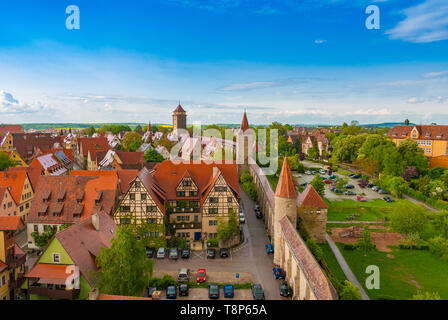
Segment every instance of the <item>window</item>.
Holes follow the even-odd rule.
[[[23,206],[20,206],[20,212],[23,212],[24,209]]]
[[[217,197],[210,197],[210,203],[219,203],[219,198]]]
[[[34,225],[34,232],[38,232],[38,225]]]
[[[126,225],[127,224],[131,224],[131,219],[129,218],[120,218],[120,224]]]
[[[209,208],[208,211],[209,214],[217,214],[218,212],[218,208]]]
[[[6,275],[3,275],[2,278],[2,283],[1,281],[2,286],[6,284]]]
[[[159,237],[159,232],[155,232],[155,236],[158,237]]]
[[[228,203],[230,203],[234,200],[233,199],[232,197],[228,197],[227,200]]]
[[[146,206],[146,211],[149,212],[155,212],[157,211],[157,207],[154,205],[149,205],[151,206]]]
[[[138,181],[135,182],[135,187],[138,188],[140,187],[140,182]]]
[[[194,217],[194,222],[198,222],[198,217],[196,214]]]
[[[130,212],[130,206],[121,206],[121,207],[120,211],[123,212]]]
[[[192,181],[190,180],[184,180],[183,182],[183,186],[187,187],[192,186]]]
[[[218,221],[216,220],[209,220],[209,226],[216,226]]]
[[[189,194],[191,197],[196,197],[198,194],[198,192],[196,191],[190,191]]]
[[[59,263],[60,261],[60,254],[58,253],[53,253],[53,262],[55,263]]]
[[[230,214],[234,212],[233,208],[228,208],[228,213]]]
[[[177,197],[185,197],[185,191],[177,191],[176,194]]]
[[[141,200],[146,200],[147,196],[145,193],[141,193]]]
[[[130,200],[135,200],[135,194],[134,193],[130,193]]]
[[[30,208],[29,207],[29,203],[26,203],[26,209]]]
[[[156,224],[157,223],[157,219],[155,218],[148,218],[147,221],[148,224]]]

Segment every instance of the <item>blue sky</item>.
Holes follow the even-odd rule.
[[[362,123],[402,121],[407,117],[414,123],[448,123],[448,2],[444,0],[231,0],[131,0],[125,1],[99,0],[43,1],[19,0],[2,3],[0,14],[0,112],[3,123],[50,122],[171,122],[171,112],[180,100],[190,116],[189,122],[198,121],[205,123],[240,123],[243,110],[247,109],[250,122],[260,124],[274,121],[313,124],[319,123],[338,124],[344,121],[358,120]],[[381,30],[369,30],[365,27],[366,7],[373,4],[380,8]],[[67,5],[76,5],[80,8],[81,30],[66,30]]]

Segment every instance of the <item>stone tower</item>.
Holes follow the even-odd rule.
[[[237,151],[237,162],[240,166],[239,167],[243,169],[248,169],[249,159],[249,150],[250,152],[249,144],[253,142],[254,139],[252,130],[250,130],[246,112],[245,110],[243,117],[242,123],[240,128],[237,134],[237,145],[236,143]]]
[[[173,132],[177,133],[177,130],[180,129],[185,129],[186,131],[186,124],[187,114],[180,104],[179,104],[177,108],[173,111]]]
[[[285,157],[279,179],[275,193],[274,223],[274,265],[280,265],[282,252],[281,247],[282,249],[281,243],[282,239],[280,221],[285,216],[287,216],[294,227],[297,223],[297,203],[298,193],[294,185],[289,163],[288,158]]]

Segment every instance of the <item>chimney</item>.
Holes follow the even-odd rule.
[[[89,292],[88,296],[89,300],[98,300],[99,296],[99,290],[98,288],[94,288],[90,291],[92,292]]]
[[[405,121],[405,125],[409,125],[409,120],[407,118]]]
[[[98,213],[96,213],[92,215],[92,224],[96,231],[100,231],[100,228],[99,217]]]

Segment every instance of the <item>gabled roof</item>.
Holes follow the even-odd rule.
[[[122,194],[126,194],[129,190],[131,181],[132,181],[136,178],[139,173],[139,170],[136,170],[133,169],[129,170],[117,170],[117,174],[119,179],[120,191]]]
[[[166,210],[164,204],[166,200],[166,195],[164,190],[160,186],[157,182],[153,175],[153,172],[150,172],[148,169],[144,168],[139,172],[138,177],[145,187],[151,196],[152,199],[164,214]]]
[[[0,231],[16,231],[23,228],[24,227],[24,223],[21,217],[19,216],[0,216]]]
[[[403,139],[409,137],[413,129],[416,128],[420,135],[419,139],[438,140],[448,140],[448,125],[397,125],[389,131],[387,135],[392,138]]]
[[[245,110],[243,117],[241,126],[240,130],[243,132],[244,132],[249,129],[249,125],[246,112]]]
[[[0,135],[5,134],[8,132],[13,133],[24,133],[24,130],[22,126],[20,125],[15,125],[1,124],[0,127]]]
[[[36,149],[46,150],[55,148],[56,147],[61,147],[63,143],[63,138],[60,136],[47,133],[14,133],[13,136],[13,144],[22,159],[26,161],[33,155]]]
[[[31,184],[34,191],[38,190],[37,189],[39,177],[41,174],[41,168],[37,167],[33,167],[27,166],[29,167],[11,167],[6,170],[9,172],[26,172],[28,175]],[[1,174],[0,172],[0,176],[1,178]]]
[[[175,110],[173,111],[175,112],[179,112],[186,113],[186,111],[184,110],[180,104],[179,104]]]
[[[91,151],[91,153],[96,150],[96,151],[101,150],[108,150],[109,146],[108,141],[106,137],[99,137],[93,138],[87,137],[77,138],[78,145],[81,150],[82,147],[82,152],[84,157],[87,157],[89,151]]]
[[[310,184],[308,184],[304,191],[300,194],[298,199],[297,202],[298,207],[311,208],[323,209],[327,209],[328,207],[321,197],[317,192],[314,187]]]
[[[24,277],[33,278],[49,279],[56,280],[60,280],[61,283],[65,283],[62,281],[67,279],[68,275],[66,272],[67,268],[67,265],[57,264],[53,264],[37,263]]]
[[[127,165],[144,163],[145,161],[143,152],[129,152],[117,150],[116,153],[119,158],[122,162],[123,164]]]
[[[92,216],[56,234],[56,237],[75,264],[80,269],[80,273],[84,276],[91,286],[95,285],[96,280],[89,275],[89,270],[98,270],[96,265],[95,260],[99,253],[101,248],[106,247],[110,247],[112,237],[114,237],[116,232],[117,227],[111,216],[103,212],[98,212],[99,222],[99,232],[92,226]]]
[[[10,191],[12,196],[17,205],[21,202],[21,197],[25,181],[27,176],[27,172],[23,171],[4,171],[0,173],[0,186],[7,187],[11,187]]]
[[[282,169],[280,174],[279,179],[275,193],[276,198],[277,197],[292,198],[296,198],[298,194],[294,185],[294,184],[288,158],[286,157],[285,157],[283,162]]]

